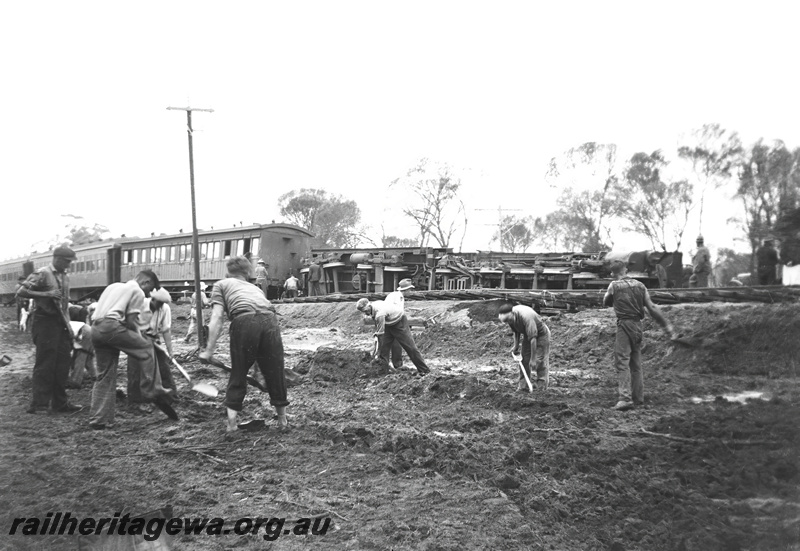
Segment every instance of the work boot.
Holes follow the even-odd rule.
[[[633,402],[619,400],[616,405],[612,408],[618,411],[625,411],[630,410],[634,408],[634,406]]]
[[[59,408],[52,411],[55,413],[73,413],[82,410],[83,406],[77,404],[67,403]]]

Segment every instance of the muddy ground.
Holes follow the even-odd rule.
[[[50,512],[69,512],[78,517],[112,517],[116,511],[140,514],[170,505],[176,517],[224,517],[228,530],[241,517],[331,518],[326,535],[284,535],[271,542],[259,535],[178,535],[167,540],[171,549],[513,550],[520,549],[593,550],[800,550],[800,388],[798,384],[800,305],[682,305],[663,308],[667,315],[698,347],[673,346],[654,323],[646,322],[645,369],[646,407],[628,412],[614,412],[616,382],[612,364],[613,314],[605,309],[548,318],[553,337],[551,389],[530,394],[516,390],[517,368],[510,356],[511,332],[496,322],[496,302],[407,302],[410,316],[430,323],[415,329],[416,339],[433,372],[421,379],[411,369],[387,375],[369,363],[371,332],[351,303],[279,305],[287,362],[296,380],[289,390],[290,430],[280,433],[264,395],[250,388],[243,419],[267,419],[261,431],[225,434],[222,402],[191,391],[175,371],[183,396],[176,406],[181,420],[171,422],[160,412],[133,412],[119,399],[116,428],[102,432],[87,429],[87,410],[72,415],[26,414],[34,355],[29,336],[13,327],[13,308],[1,308],[2,352],[14,360],[0,371],[0,516],[0,549],[82,549],[102,541],[95,538],[7,535],[14,517],[44,517]],[[194,379],[225,389],[226,374],[183,356]],[[173,310],[176,335],[184,335],[188,306],[178,304]],[[89,382],[70,393],[75,402],[89,406]],[[194,348],[177,339],[175,352],[189,355]],[[228,363],[226,334],[217,356]],[[125,387],[123,367],[117,385]]]

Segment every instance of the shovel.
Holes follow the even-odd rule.
[[[211,397],[215,397],[218,396],[219,392],[217,388],[209,384],[201,383],[194,384],[186,371],[175,359],[170,357],[170,359],[190,385],[190,389]],[[153,345],[169,357],[169,355],[164,347],[156,343]]]
[[[684,346],[688,348],[696,348],[700,346],[702,342],[702,339],[695,337],[684,337],[680,334],[670,339],[670,342],[678,344]]]
[[[220,361],[212,357],[207,359],[201,357],[200,362],[204,364],[209,364],[222,369],[230,373],[232,372],[232,369],[224,364]],[[246,378],[248,383],[257,388],[263,392],[267,392],[267,389],[256,379],[249,375],[248,374]]]
[[[523,376],[527,384],[529,391],[529,393],[533,393],[533,387],[530,379],[522,363],[522,355],[517,356],[512,351],[512,358],[517,362]]]
[[[186,371],[176,360],[172,359],[172,362],[186,379],[190,386],[190,389],[198,392],[210,397],[217,397],[219,393],[218,389],[212,385],[205,383],[193,383],[189,375]]]

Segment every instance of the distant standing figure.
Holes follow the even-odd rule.
[[[285,294],[286,298],[293,298],[297,297],[298,286],[299,280],[290,272],[284,284]]]
[[[549,386],[549,374],[550,330],[539,315],[531,308],[525,305],[502,304],[499,310],[498,317],[501,322],[508,324],[514,333],[514,345],[512,349],[512,354],[519,354],[521,345],[523,367],[532,381],[530,363],[534,358],[537,372],[534,388],[546,390]],[[519,373],[518,391],[526,388],[524,374]]]
[[[190,322],[184,342],[188,343],[196,330],[197,318],[196,310],[197,300],[196,292],[191,294],[190,303]],[[202,308],[206,308],[209,304],[209,300],[205,293],[207,286],[204,282],[200,281],[200,294],[202,301]],[[204,326],[205,325],[204,320],[201,320]]]
[[[616,340],[614,350],[614,362],[618,377],[618,390],[619,400],[613,408],[622,412],[644,404],[641,352],[643,335],[642,322],[646,310],[663,327],[672,339],[678,338],[673,327],[663,315],[661,311],[652,301],[646,287],[639,281],[626,277],[627,268],[624,262],[614,261],[610,267],[615,279],[609,286],[603,300],[605,306],[613,306],[617,319]]]
[[[69,247],[61,246],[54,250],[51,264],[39,269],[22,282],[16,292],[17,298],[33,299],[35,306],[32,324],[32,338],[36,348],[36,355],[32,378],[32,401],[26,412],[35,413],[41,409],[49,408],[56,412],[72,412],[80,410],[81,406],[69,403],[66,388],[72,360],[72,350],[73,336],[69,321],[69,295],[70,285],[67,270],[77,255]]]
[[[24,331],[22,320],[22,311],[25,310],[30,315],[29,299],[16,295],[15,300],[16,303],[17,319],[18,324],[20,324],[20,328]],[[26,279],[24,276],[19,276],[18,279],[17,285],[15,289],[15,294],[22,286]]]
[[[322,275],[322,268],[316,259],[314,259],[309,267],[309,272],[308,270],[310,284],[309,289],[309,296],[319,296],[323,294],[320,288],[320,283]]]
[[[264,294],[265,297],[267,297],[269,274],[264,260],[259,260],[256,267],[255,272],[255,282],[256,286],[260,288]]]
[[[776,268],[779,262],[779,258],[778,251],[775,249],[773,240],[767,238],[756,252],[757,268],[758,280],[760,285],[775,285],[777,282]]]
[[[709,249],[704,244],[704,240],[703,236],[698,236],[696,240],[697,249],[692,259],[692,263],[693,269],[691,274],[695,277],[690,278],[690,287],[698,287],[703,288],[708,287],[710,274],[712,269],[710,254]]]
[[[230,257],[227,262],[228,277],[217,282],[214,286],[211,298],[212,309],[207,347],[199,354],[201,361],[208,362],[213,355],[223,324],[223,318],[226,313],[230,323],[230,338],[231,372],[224,401],[227,411],[227,431],[238,430],[237,420],[238,414],[242,409],[247,390],[247,374],[253,364],[257,363],[265,381],[271,404],[276,410],[279,427],[287,427],[285,408],[289,405],[284,374],[284,353],[280,329],[273,307],[263,294],[247,281],[252,268],[248,260],[242,257]]]

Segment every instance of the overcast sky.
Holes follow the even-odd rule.
[[[75,0],[1,3],[0,171],[3,193],[0,259],[28,253],[32,244],[62,232],[69,213],[109,227],[113,235],[144,235],[192,230],[185,112],[166,110],[167,106],[213,108],[215,112],[193,114],[198,225],[203,228],[279,220],[277,197],[300,187],[322,188],[358,201],[365,221],[379,229],[382,220],[407,238],[415,232],[387,202],[387,185],[425,157],[450,165],[461,176],[471,225],[463,250],[488,249],[498,207],[523,210],[513,214],[542,216],[551,210],[555,192],[543,182],[549,158],[586,141],[617,143],[621,154],[662,149],[672,157],[681,135],[712,121],[739,133],[747,145],[759,138],[784,140],[792,149],[800,144],[800,116],[797,111],[797,2],[607,2],[331,1],[291,2],[90,2]],[[738,206],[715,199],[704,235],[711,246],[730,246],[735,230],[724,223]]]

